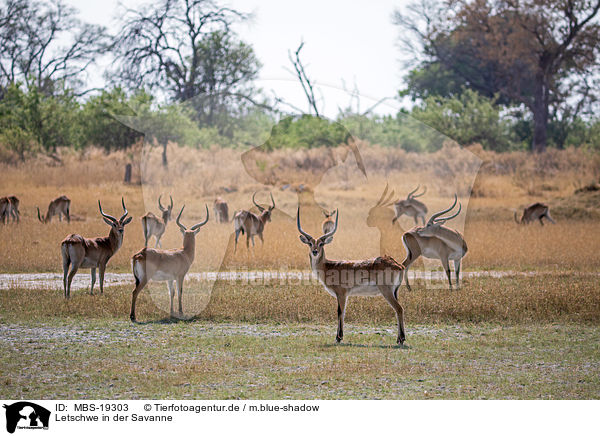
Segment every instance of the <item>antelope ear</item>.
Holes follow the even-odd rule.
[[[310,245],[310,241],[309,240],[306,236],[302,235],[299,235],[299,239],[302,240],[300,241],[308,245]]]
[[[104,222],[111,226],[113,226],[114,223],[106,218],[103,217]]]
[[[333,236],[330,236],[328,237],[322,241],[324,245],[327,244],[331,243],[333,240]]]
[[[126,225],[131,222],[132,218],[133,217],[129,217],[121,224]]]

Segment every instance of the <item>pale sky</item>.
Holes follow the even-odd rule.
[[[252,45],[262,65],[257,85],[270,95],[272,90],[278,95],[301,109],[307,110],[307,105],[298,80],[287,70],[292,68],[288,58],[288,50],[295,50],[301,41],[305,42],[301,57],[310,78],[318,82],[323,94],[322,107],[326,116],[333,117],[337,114],[338,106],[347,107],[350,98],[342,89],[344,80],[349,90],[356,83],[361,94],[361,110],[365,110],[376,101],[385,97],[394,97],[402,86],[403,69],[399,60],[401,55],[397,43],[399,28],[393,25],[391,18],[393,11],[400,6],[398,1],[383,0],[374,2],[331,0],[278,1],[274,0],[226,0],[221,3],[243,12],[253,12],[253,20],[237,25],[235,29],[241,39]],[[118,0],[66,0],[79,10],[84,21],[100,24],[114,30]],[[401,105],[395,101],[389,100],[378,107],[378,113],[395,113]],[[104,65],[91,73],[95,86],[102,85],[100,78]],[[130,7],[148,3],[140,0],[125,0],[120,3]]]

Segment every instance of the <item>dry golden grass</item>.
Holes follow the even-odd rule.
[[[599,211],[594,195],[573,197],[574,188],[598,179],[600,158],[580,150],[552,151],[540,156],[521,153],[495,154],[473,147],[470,152],[447,147],[438,153],[423,155],[359,144],[367,170],[368,180],[357,170],[352,157],[327,172],[313,194],[307,191],[299,197],[292,189],[281,190],[281,184],[271,188],[277,203],[273,221],[267,224],[264,248],[256,237],[257,247],[249,255],[242,235],[237,254],[233,255],[233,224],[220,225],[211,220],[199,235],[194,270],[213,270],[221,268],[269,268],[308,269],[306,248],[298,240],[294,219],[298,200],[304,205],[302,212],[303,225],[308,232],[318,234],[323,217],[314,206],[314,201],[330,209],[335,207],[340,209],[340,229],[326,253],[332,258],[357,259],[380,255],[382,248],[397,259],[405,258],[400,234],[414,225],[406,216],[393,229],[389,224],[393,210],[380,211],[369,227],[368,216],[387,182],[397,198],[403,197],[419,183],[428,186],[428,192],[423,198],[431,212],[447,206],[452,193],[458,191],[464,202],[479,163],[473,156],[479,156],[483,163],[473,189],[476,196],[470,198],[467,212],[450,224],[462,229],[470,249],[463,266],[468,269],[492,269],[595,270],[599,264],[600,220],[590,218]],[[0,272],[61,271],[59,242],[69,233],[79,233],[87,237],[108,235],[108,229],[99,216],[96,202],[99,198],[108,214],[120,215],[120,196],[124,197],[134,220],[126,229],[123,246],[109,264],[109,271],[129,271],[131,255],[143,246],[140,217],[147,210],[159,213],[156,201],[159,194],[173,194],[176,212],[185,203],[184,224],[191,225],[204,215],[204,204],[208,204],[212,216],[212,202],[218,194],[229,202],[231,217],[236,209],[250,208],[252,191],[263,191],[257,196],[262,204],[268,203],[267,188],[250,177],[243,168],[240,150],[194,150],[171,146],[169,172],[161,168],[159,150],[134,150],[130,153],[105,154],[95,149],[81,154],[64,152],[62,166],[41,159],[16,167],[1,165],[0,195],[17,195],[21,200],[22,224],[0,226]],[[557,225],[518,227],[512,220],[513,210],[535,200],[558,205]],[[50,200],[63,193],[72,199],[72,213],[86,219],[69,224],[56,222],[44,226],[37,221],[35,205],[45,208]],[[289,167],[290,180],[294,169],[310,163],[315,174],[320,174],[319,157],[324,150],[293,151],[273,153],[273,161]],[[181,246],[181,236],[175,224],[170,223],[162,240],[164,248]],[[124,185],[121,181],[125,162],[139,162],[141,155],[143,164],[134,166],[134,185]],[[576,203],[579,209],[587,213],[569,218],[563,210]]]
[[[488,277],[466,279],[460,291],[450,291],[446,289],[429,289],[418,280],[410,293],[401,287],[399,299],[405,310],[405,319],[408,330],[415,324],[496,322],[505,324],[547,322],[554,323],[581,323],[598,325],[600,321],[600,289],[597,285],[598,274],[546,274],[532,277],[514,276],[499,279]],[[213,321],[256,322],[306,322],[335,325],[337,303],[316,283],[283,283],[278,281],[256,284],[241,282],[217,282],[205,310],[198,314],[198,318]],[[75,291],[70,301],[62,299],[60,291],[17,289],[0,291],[0,319],[6,322],[29,320],[46,321],[53,319],[128,319],[133,283],[131,287],[109,288],[103,296],[91,296],[83,291]],[[395,318],[392,310],[382,297],[368,298],[350,298],[346,318],[349,323],[385,325],[395,329]],[[140,322],[168,320],[168,313],[157,308],[150,296],[150,292],[167,295],[166,285],[157,283],[142,292],[137,305],[137,317]],[[189,299],[202,284],[187,280],[184,291],[183,308],[186,315],[194,315]]]

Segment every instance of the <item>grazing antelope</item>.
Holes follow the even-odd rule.
[[[527,224],[533,221],[538,220],[543,227],[543,224],[542,218],[547,218],[553,225],[555,222],[550,215],[549,211],[549,207],[545,204],[537,202],[530,205],[524,208],[522,216],[519,222],[516,210],[514,213],[514,217],[515,221],[519,224]]]
[[[183,236],[183,249],[161,250],[145,248],[136,253],[132,258],[132,268],[135,279],[136,285],[132,295],[132,302],[130,316],[131,321],[136,322],[135,307],[138,295],[150,280],[167,281],[170,300],[170,314],[173,315],[174,281],[177,281],[178,302],[179,306],[178,311],[179,316],[183,316],[182,305],[183,280],[195,258],[195,238],[201,227],[207,223],[209,218],[208,206],[206,204],[206,219],[202,222],[195,224],[188,230],[180,221],[184,206],[175,220]]]
[[[425,204],[415,199],[415,198],[423,196],[426,192],[426,186],[421,194],[414,194],[419,189],[420,184],[416,189],[410,192],[405,200],[400,200],[393,205],[396,212],[396,215],[391,222],[394,223],[404,214],[408,216],[412,216],[415,222],[415,226],[419,224],[417,218],[422,219],[422,224],[425,225],[425,217],[428,211],[428,210]]]
[[[215,218],[218,223],[228,223],[229,221],[228,208],[228,204],[221,197],[217,197],[214,201],[214,208]]]
[[[238,211],[234,216],[235,242],[234,254],[236,252],[239,233],[246,234],[246,243],[248,251],[249,249],[249,242],[251,237],[253,246],[254,248],[254,236],[258,235],[262,243],[264,244],[263,233],[266,222],[271,220],[271,215],[272,211],[275,207],[275,203],[272,194],[270,194],[272,205],[266,209],[256,203],[255,199],[256,191],[252,197],[253,204],[260,210],[260,216],[245,210]]]
[[[329,233],[333,228],[334,226],[333,215],[334,215],[336,211],[334,210],[330,212],[324,210],[323,213],[325,217],[325,219],[322,224],[322,228],[323,234]]]
[[[404,344],[405,336],[402,306],[397,302],[397,291],[401,284],[404,271],[404,267],[389,256],[384,256],[362,261],[346,261],[330,260],[325,257],[324,245],[331,243],[338,226],[339,213],[336,213],[336,219],[332,230],[315,240],[312,236],[302,230],[300,222],[300,210],[298,207],[297,218],[297,227],[300,234],[300,241],[309,246],[309,257],[312,270],[329,294],[337,299],[338,307],[338,325],[336,339],[338,343],[342,341],[345,310],[348,297],[362,295],[376,295],[381,294],[395,311],[398,325],[397,344]]]
[[[160,239],[164,233],[168,222],[171,218],[173,203],[172,197],[170,195],[170,205],[164,208],[161,203],[161,196],[159,196],[158,201],[159,208],[162,213],[162,221],[155,215],[151,212],[146,213],[141,219],[143,232],[145,240],[144,246],[147,247],[149,238],[154,235],[156,239],[155,247],[161,246]]]
[[[70,221],[70,208],[71,200],[67,196],[63,195],[53,200],[49,203],[47,212],[44,218],[41,217],[39,207],[37,207],[38,219],[43,223],[49,223],[54,216],[58,215],[59,221],[62,221],[62,216],[64,215],[69,223]]]
[[[454,203],[448,208],[432,215],[425,226],[415,227],[405,233],[402,238],[403,244],[407,252],[407,256],[403,263],[406,272],[410,266],[418,257],[423,256],[430,259],[440,259],[449,281],[450,290],[452,290],[452,285],[449,261],[454,260],[457,289],[459,286],[459,279],[460,267],[462,258],[466,255],[468,248],[461,233],[445,226],[443,224],[459,215],[461,211],[462,205],[459,205],[458,211],[451,216],[439,218],[443,215],[451,211],[457,204],[457,196],[455,195]],[[406,276],[406,286],[410,290],[407,273]]]
[[[103,293],[104,276],[107,263],[114,254],[118,251],[122,244],[125,225],[131,222],[132,217],[127,218],[128,212],[122,199],[123,214],[118,220],[110,215],[104,213],[101,206],[100,201],[98,201],[99,209],[104,221],[111,227],[108,237],[86,238],[76,234],[70,234],[61,242],[61,250],[63,263],[64,285],[65,298],[70,298],[70,293],[72,280],[79,268],[91,268],[91,284],[90,295],[93,295],[93,289],[96,279],[96,268],[99,268],[100,292]],[[69,266],[71,269],[69,273]]]

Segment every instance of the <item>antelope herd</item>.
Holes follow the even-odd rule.
[[[406,255],[401,264],[388,255],[366,260],[329,260],[325,254],[325,245],[332,243],[339,225],[339,212],[322,209],[325,219],[322,223],[322,236],[316,239],[302,229],[300,219],[300,207],[297,211],[296,222],[301,242],[308,246],[311,269],[328,293],[337,300],[338,312],[337,342],[342,341],[345,313],[348,297],[362,295],[382,295],[396,313],[398,327],[397,344],[405,342],[404,311],[398,300],[398,291],[404,278],[409,292],[408,269],[420,256],[440,260],[447,276],[450,290],[453,286],[449,262],[454,262],[455,286],[459,288],[461,261],[469,249],[461,233],[444,225],[461,214],[462,207],[456,195],[451,206],[433,214],[426,220],[428,209],[424,203],[415,199],[426,194],[426,187],[418,194],[419,186],[407,194],[406,199],[394,201],[387,187],[375,208],[394,208],[393,226],[403,215],[413,218],[415,226],[401,235]],[[183,315],[182,299],[184,279],[195,258],[195,237],[210,218],[207,204],[205,220],[188,228],[180,222],[185,206],[182,207],[175,221],[183,236],[183,248],[163,250],[161,240],[173,212],[173,198],[169,195],[170,203],[164,208],[159,195],[158,200],[161,218],[148,211],[141,219],[145,247],[133,255],[132,264],[135,286],[132,295],[130,319],[136,321],[135,309],[138,296],[149,281],[166,281],[170,299],[170,315],[175,316],[173,304],[176,282],[178,298],[178,317]],[[107,263],[122,246],[125,227],[132,220],[122,199],[123,213],[119,219],[105,213],[99,200],[98,208],[104,222],[110,226],[109,235],[104,237],[86,238],[77,234],[70,234],[61,243],[64,296],[70,298],[72,279],[80,268],[91,268],[90,295],[93,293],[98,268],[100,291],[102,295]],[[259,213],[239,209],[233,217],[236,253],[239,234],[245,235],[247,251],[257,235],[264,245],[263,233],[275,207],[275,200],[270,192],[271,205],[264,207],[257,203],[255,191],[251,199]],[[71,222],[71,200],[63,194],[49,203],[46,214],[42,216],[38,206],[37,217],[44,224],[51,223],[53,216]],[[550,215],[548,206],[542,203],[535,203],[524,208],[521,218],[514,211],[514,219],[519,224],[525,224],[538,220],[543,227],[543,219],[556,223]],[[20,223],[19,199],[15,195],[0,197],[0,224]],[[229,223],[229,206],[223,198],[219,197],[214,200],[213,207],[216,223]],[[156,239],[155,248],[148,248],[148,241],[153,235]],[[391,211],[386,222],[391,218]]]

